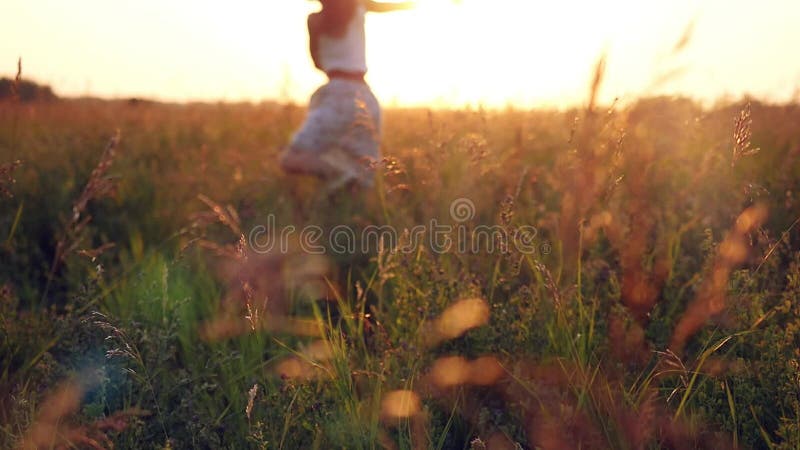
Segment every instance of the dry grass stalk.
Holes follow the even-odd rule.
[[[46,298],[50,284],[53,280],[55,275],[67,256],[76,251],[85,237],[85,231],[91,220],[91,216],[87,214],[87,207],[90,201],[110,196],[115,192],[116,184],[113,180],[106,176],[113,162],[120,139],[120,133],[118,129],[105,147],[98,164],[91,173],[88,181],[80,195],[73,204],[71,217],[65,226],[57,242],[46,285],[42,298]],[[101,247],[91,252],[97,255],[103,252],[103,248]]]
[[[198,199],[208,206],[213,213],[213,217],[217,219],[221,223],[225,225],[237,236],[243,236],[240,220],[238,214],[232,206],[224,207],[203,194],[198,194]]]
[[[77,254],[87,257],[93,261],[108,250],[113,248],[117,245],[113,242],[105,243],[98,247],[93,249],[83,249],[77,252]]]
[[[18,103],[21,101],[20,94],[20,86],[22,82],[22,60],[19,56],[17,63],[17,72],[14,79],[14,82],[11,87],[12,93],[12,97],[14,102]]]
[[[614,171],[616,167],[614,160],[621,147],[624,134],[617,128],[617,118],[612,108],[604,118],[597,110],[598,97],[605,72],[605,57],[597,62],[590,88],[589,102],[581,120],[576,119],[576,127],[570,140],[575,148],[557,161],[556,176],[552,178],[551,184],[562,194],[558,224],[558,234],[562,247],[562,273],[559,280],[569,279],[570,275],[574,275],[582,246],[585,245],[583,232],[584,224],[594,215],[600,213],[604,198],[615,182]]]
[[[693,37],[695,28],[695,21],[693,20],[688,23],[683,32],[681,36],[678,40],[673,47],[672,52],[673,55],[677,54],[683,51],[688,45],[691,41]]]
[[[751,141],[752,133],[751,128],[752,124],[751,111],[751,105],[748,101],[735,119],[733,136],[734,142],[731,163],[731,167],[735,167],[736,163],[743,157],[754,155],[758,153],[760,149],[751,147]]]
[[[120,134],[118,130],[106,146],[98,164],[91,173],[88,181],[80,195],[73,204],[71,217],[65,228],[63,237],[57,242],[52,273],[57,269],[57,265],[61,263],[68,254],[76,250],[83,238],[82,233],[92,218],[86,212],[89,202],[112,195],[117,185],[106,175],[114,160],[116,151],[120,138]]]
[[[115,191],[116,184],[111,179],[106,177],[106,175],[114,160],[120,139],[120,133],[118,129],[107,144],[105,148],[98,164],[91,173],[88,181],[80,195],[73,205],[72,211],[71,226],[75,226],[81,220],[81,216],[85,214],[87,205],[90,201],[109,196]]]
[[[564,303],[562,294],[550,270],[543,264],[537,260],[534,263],[536,268],[542,275],[544,280],[545,286],[552,296],[554,305],[557,309],[561,309]]]
[[[245,237],[243,233],[239,216],[235,209],[230,205],[224,206],[205,195],[198,193],[197,198],[209,208],[205,211],[195,212],[190,215],[190,226],[182,231],[192,236],[190,240],[184,244],[182,251],[194,246],[210,250],[218,256],[228,258],[232,260],[247,260],[245,252],[247,246]],[[220,244],[206,238],[208,227],[217,223],[221,223],[233,233],[237,238],[236,244]]]
[[[245,411],[246,416],[248,420],[250,420],[252,411],[253,411],[255,399],[257,395],[258,391],[258,384],[254,384],[248,392],[248,400]]]

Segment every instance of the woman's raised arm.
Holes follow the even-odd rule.
[[[365,6],[368,12],[391,12],[395,11],[412,9],[416,5],[416,1],[388,2],[382,2],[371,0],[364,0]]]

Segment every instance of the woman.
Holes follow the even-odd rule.
[[[323,9],[308,16],[308,26],[311,56],[315,66],[327,74],[329,81],[311,96],[307,117],[301,129],[295,134],[289,147],[280,156],[281,167],[288,173],[310,174],[321,178],[327,182],[327,190],[332,191],[349,184],[370,187],[374,178],[370,164],[379,158],[380,106],[364,79],[366,71],[364,17],[366,12],[387,12],[411,8],[414,2],[384,3],[367,0],[320,0]]]

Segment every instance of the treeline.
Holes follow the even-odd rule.
[[[22,101],[28,102],[33,101],[51,101],[57,99],[57,97],[50,86],[38,84],[34,82],[26,80],[21,80],[17,82],[13,79],[4,77],[0,79],[0,101],[4,101],[13,99],[17,97]]]

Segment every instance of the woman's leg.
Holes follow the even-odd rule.
[[[352,118],[349,129],[340,142],[346,158],[342,158],[356,179],[358,185],[365,188],[372,187],[374,180],[374,169],[380,158],[380,131],[381,121],[379,104],[367,84],[356,85],[349,104],[353,105]]]
[[[330,144],[330,109],[324,100],[328,97],[329,85],[324,85],[312,95],[306,117],[303,124],[293,137],[291,142],[279,156],[278,161],[280,168],[290,174],[302,174],[323,177],[327,177],[330,170],[327,164],[321,160],[320,156]]]
[[[330,174],[331,170],[328,164],[320,158],[319,153],[300,150],[290,147],[279,156],[279,162],[281,169],[290,174],[303,174],[312,175],[325,178]]]

